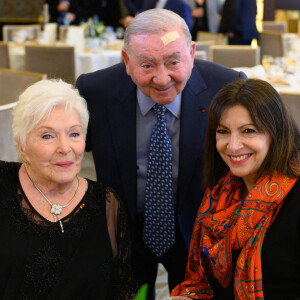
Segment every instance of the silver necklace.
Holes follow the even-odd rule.
[[[79,176],[76,176],[78,183],[78,185],[74,195],[70,201],[67,204],[63,205],[53,203],[48,199],[31,178],[28,173],[26,166],[25,168],[26,172],[30,180],[34,186],[37,190],[42,196],[50,205],[51,206],[51,210],[50,211],[53,216],[55,222],[59,221],[62,232],[63,234],[64,232],[63,225],[59,216],[62,212],[62,209],[68,207],[76,197],[80,187],[80,181],[78,177]]]

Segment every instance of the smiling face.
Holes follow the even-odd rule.
[[[72,182],[80,170],[85,147],[85,142],[78,114],[74,108],[70,113],[66,113],[64,104],[53,109],[49,117],[41,120],[28,135],[26,143],[26,149],[22,149],[20,145],[18,147],[23,158],[28,162],[27,169],[32,179],[36,182],[48,185],[51,184],[64,184]]]
[[[126,65],[126,70],[128,74],[143,93],[145,95],[151,98],[158,104],[167,104],[172,102],[175,98],[184,88],[191,74],[193,66],[195,48],[195,44],[193,41],[189,47],[187,44],[186,39],[179,26],[170,30],[169,32],[177,31],[180,37],[165,45],[161,38],[166,33],[154,34],[141,34],[131,36],[129,44],[130,53],[121,52]]]
[[[255,184],[257,172],[265,159],[269,150],[271,142],[271,138],[268,133],[259,131],[254,124],[248,111],[243,105],[238,105],[227,108],[223,113],[216,131],[216,147],[222,158],[235,176],[242,177],[249,192]]]

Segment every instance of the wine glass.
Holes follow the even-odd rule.
[[[269,69],[272,64],[274,64],[274,60],[273,56],[269,55],[263,55],[262,60],[262,64],[265,69],[265,70],[267,73]]]

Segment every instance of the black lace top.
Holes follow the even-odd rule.
[[[62,219],[64,230],[63,234],[58,222],[54,223],[42,217],[31,205],[23,191],[18,178],[20,164],[0,162],[0,299],[105,299],[133,299],[132,293],[129,263],[129,241],[126,214],[125,210],[112,190],[104,185],[88,180],[88,188],[84,197],[72,213]]]

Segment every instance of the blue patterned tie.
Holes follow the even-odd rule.
[[[172,183],[173,179],[172,174],[172,156],[171,141],[167,133],[165,118],[166,107],[163,105],[155,104],[153,108],[156,116],[157,120],[153,130],[150,142],[147,171],[147,177],[145,203],[144,229],[143,238],[145,243],[157,257],[161,257],[175,242],[174,200],[173,197],[173,188]]]

